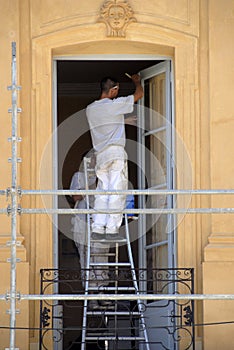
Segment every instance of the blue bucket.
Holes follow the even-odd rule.
[[[126,209],[134,209],[135,207],[134,195],[127,195],[126,200]],[[127,215],[129,218],[134,216],[134,214],[127,214]]]

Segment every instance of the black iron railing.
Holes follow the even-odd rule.
[[[182,269],[172,269],[136,269],[140,293],[140,299],[143,306],[144,325],[147,329],[150,347],[151,350],[160,349],[177,350],[183,345],[183,349],[195,349],[194,340],[195,335],[194,328],[194,302],[188,299],[182,300],[147,300],[143,296],[165,294],[184,294],[189,295],[194,293],[194,282],[193,269],[186,268]],[[113,303],[119,316],[117,322],[115,317],[111,318],[109,307],[100,305],[88,319],[86,333],[99,332],[102,336],[100,342],[87,344],[85,349],[138,349],[142,342],[137,340],[126,343],[126,347],[121,343],[118,348],[118,339],[122,333],[136,336],[140,334],[142,325],[139,324],[139,317],[136,300],[130,300],[134,292],[130,287],[127,291],[126,286],[131,286],[132,276],[130,268],[108,270],[108,281],[104,279],[107,275],[104,270],[103,284],[99,284],[99,295],[114,293],[115,299]],[[40,304],[40,350],[50,350],[52,343],[57,344],[57,349],[70,350],[80,350],[81,346],[82,319],[83,313],[83,300],[48,301],[42,300]],[[68,269],[41,269],[41,294],[48,294],[57,293],[61,294],[84,295],[82,281],[85,271],[80,271]],[[117,334],[115,341],[109,348],[103,339],[104,335],[112,332]],[[124,294],[130,295],[128,300],[118,300],[118,295]]]

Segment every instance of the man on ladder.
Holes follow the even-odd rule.
[[[137,302],[138,311],[128,310],[121,311],[116,300],[115,301],[113,310],[108,309],[100,311],[87,311],[87,300],[84,301],[84,309],[82,331],[82,339],[81,350],[87,350],[88,344],[96,344],[104,340],[104,349],[118,349],[119,342],[124,343],[129,349],[132,342],[140,344],[145,344],[145,349],[149,350],[149,346],[138,285],[137,278],[135,271],[129,235],[127,215],[125,213],[125,238],[119,235],[119,229],[121,225],[126,204],[126,195],[118,194],[114,195],[96,195],[94,205],[96,212],[92,217],[92,234],[88,236],[88,252],[91,243],[95,240],[104,244],[109,243],[115,246],[114,260],[103,263],[96,263],[90,262],[90,256],[88,253],[87,266],[87,275],[85,291],[86,296],[92,291],[96,294],[100,293],[100,288],[93,289],[89,283],[89,271],[94,267],[99,267],[104,265],[114,271],[113,278],[110,278],[109,285],[102,289],[111,293],[116,298],[119,292],[133,293],[139,295]],[[122,191],[128,189],[127,162],[127,156],[124,148],[126,140],[125,133],[125,121],[124,114],[132,113],[134,108],[134,103],[143,97],[143,88],[142,88],[139,75],[134,74],[131,78],[135,85],[135,90],[134,94],[124,97],[117,98],[119,87],[119,83],[115,78],[109,77],[102,79],[101,84],[101,95],[99,100],[95,101],[88,106],[86,110],[87,117],[90,128],[93,146],[96,154],[96,173],[98,180],[97,189],[102,191],[111,190]],[[88,321],[89,317],[101,317],[105,322],[104,328],[94,329],[90,329]],[[119,262],[119,244],[126,244],[128,261]],[[121,271],[125,271],[128,275],[132,277],[127,286],[122,283]],[[132,327],[132,321],[136,316],[138,326],[138,332],[135,327]]]
[[[93,147],[96,153],[96,173],[98,180],[97,190],[126,190],[128,185],[127,166],[127,155],[124,148],[126,140],[125,135],[124,115],[132,112],[134,107],[134,103],[143,97],[143,88],[142,88],[139,75],[133,74],[131,78],[135,85],[135,90],[134,94],[124,97],[117,97],[119,89],[119,83],[115,78],[109,77],[103,78],[101,82],[101,94],[100,99],[95,101],[87,106],[86,112],[88,121],[90,128]],[[93,215],[92,232],[91,238],[100,241],[122,239],[118,232],[122,222],[122,213],[106,213],[110,210],[116,210],[123,211],[125,207],[126,196],[120,195],[95,195],[94,209],[98,212]]]

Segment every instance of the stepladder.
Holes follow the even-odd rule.
[[[84,274],[84,294],[90,298],[84,300],[83,311],[81,350],[95,349],[106,350],[129,349],[150,350],[146,326],[144,317],[145,303],[141,298],[141,294],[138,286],[139,277],[135,268],[131,244],[129,228],[129,218],[127,214],[123,214],[123,223],[121,233],[121,237],[110,241],[107,239],[101,242],[97,239],[93,239],[91,233],[91,216],[88,212],[87,217],[87,244],[86,267]],[[85,186],[88,191],[89,187],[89,175],[94,172],[90,168],[89,159],[84,158]],[[123,300],[117,298],[121,294],[129,297]],[[90,206],[88,195],[86,197],[87,208],[91,207]],[[131,300],[131,295],[136,295],[140,297]]]

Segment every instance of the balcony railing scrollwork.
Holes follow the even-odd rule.
[[[141,310],[144,322],[140,321],[138,309],[136,300],[130,300],[134,292],[129,286],[132,279],[131,269],[126,267],[117,271],[109,268],[108,273],[103,273],[103,283],[99,287],[97,298],[103,293],[114,294],[115,298],[113,302],[115,311],[118,315],[118,321],[111,315],[112,309],[101,305],[95,312],[90,311],[87,326],[87,333],[93,334],[97,333],[101,335],[95,349],[118,349],[118,339],[123,335],[132,339],[126,342],[126,349],[141,349],[142,342],[139,336],[143,327],[147,327],[149,337],[150,349],[155,350],[163,349],[174,350],[181,348],[181,343],[183,349],[194,349],[194,301],[189,299],[183,300],[148,300],[143,296],[166,294],[194,294],[194,282],[193,269],[186,268],[182,269],[135,269],[140,289]],[[83,306],[83,300],[78,300],[40,301],[40,350],[49,350],[52,343],[57,343],[57,349],[70,350],[77,350],[81,348],[81,341]],[[41,269],[41,294],[50,294],[57,293],[61,294],[84,295],[82,280],[86,271],[80,271],[68,269]],[[106,334],[113,335],[113,341],[111,346],[107,347],[105,340]],[[121,300],[117,297],[123,293],[129,295],[128,300]],[[92,349],[93,343],[87,343],[86,349]],[[124,349],[122,342],[119,349]],[[104,279],[108,275],[108,282]],[[133,335],[137,338],[133,342]]]

